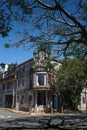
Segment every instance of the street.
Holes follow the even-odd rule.
[[[65,130],[63,129],[72,130],[87,130],[87,115],[85,114],[79,114],[73,115],[75,114],[69,114],[65,115],[61,114],[46,116],[47,115],[43,116],[33,115],[28,114],[30,115],[25,115],[13,113],[9,111],[5,110],[0,110],[0,130],[35,130],[33,129],[41,130],[39,129],[44,130]]]
[[[11,111],[1,110],[0,111],[0,120],[3,119],[14,119],[22,116],[22,115],[10,112]]]

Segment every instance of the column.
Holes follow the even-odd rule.
[[[2,103],[2,107],[5,107],[5,92],[3,91]]]
[[[16,110],[19,110],[19,102],[18,89],[18,78],[16,81]]]
[[[35,111],[38,111],[37,106],[37,90],[35,93]]]
[[[48,101],[48,92],[46,90],[46,106],[45,111],[48,112],[48,104],[49,106]]]
[[[13,85],[13,97],[12,104],[12,108],[16,107],[15,106],[15,90]]]

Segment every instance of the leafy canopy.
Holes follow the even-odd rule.
[[[73,44],[75,44],[81,48],[79,44],[83,44],[84,52],[81,53],[84,54],[85,57],[87,54],[87,16],[86,18],[87,10],[87,1],[85,0],[77,0],[79,1],[73,0],[74,1],[66,0],[31,0],[33,1],[29,0],[15,0],[4,0],[0,2],[0,34],[3,36],[7,36],[13,27],[12,23],[14,21],[22,23],[24,22],[25,24],[29,22],[31,22],[35,28],[36,30],[37,28],[38,33],[34,35],[30,35],[29,32],[23,32],[23,36],[22,39],[13,45],[11,46],[18,46],[23,45],[27,43],[31,44],[33,46],[38,44],[36,43],[49,43],[56,46],[56,47],[53,48],[58,51],[57,52],[59,55],[64,54],[68,51]],[[5,46],[8,47],[8,45]]]
[[[85,87],[87,78],[87,60],[80,60],[72,59],[68,59],[67,61],[65,60],[63,61],[61,66],[58,72],[57,71],[56,80],[56,89],[60,94],[62,98],[63,105],[66,104],[67,108],[72,109],[76,109],[80,102],[80,95],[82,91],[83,88]]]

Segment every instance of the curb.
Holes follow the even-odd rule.
[[[28,112],[20,111],[14,109],[6,108],[4,108],[0,107],[0,110],[4,110],[9,111],[13,113],[25,115],[28,115],[32,113]]]
[[[24,115],[30,115],[43,116],[49,115],[50,114],[36,112],[35,113],[22,111],[17,110],[9,108],[6,108],[0,107],[0,110],[4,110],[9,111],[13,113]]]

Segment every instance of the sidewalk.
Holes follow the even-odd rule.
[[[0,110],[4,110],[8,111],[19,114],[22,114],[27,115],[32,113],[29,112],[21,111],[9,108],[6,108],[0,107]]]
[[[0,107],[0,110],[4,110],[12,112],[17,114],[28,115],[40,115],[38,116],[50,115],[44,112],[29,112],[21,111],[9,108],[6,108]]]

